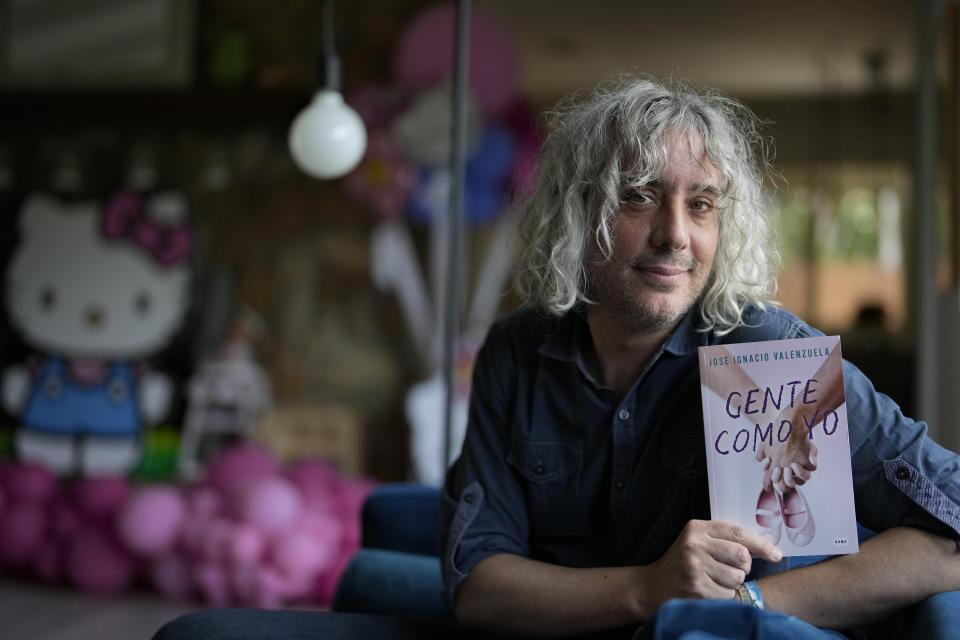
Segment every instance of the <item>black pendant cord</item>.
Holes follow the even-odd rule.
[[[327,89],[335,91],[339,91],[341,87],[341,70],[339,57],[336,53],[334,19],[334,0],[325,0],[323,4],[322,47],[317,62],[317,89]]]

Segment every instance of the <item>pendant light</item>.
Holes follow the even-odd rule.
[[[335,179],[347,174],[358,165],[365,151],[367,136],[363,122],[357,113],[345,103],[340,92],[341,76],[340,61],[334,46],[333,0],[326,0],[323,9],[323,48],[318,58],[317,73],[318,78],[317,89],[310,104],[296,116],[289,130],[288,145],[294,161],[299,168],[313,177],[321,179]]]

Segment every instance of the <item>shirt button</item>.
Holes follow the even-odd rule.
[[[535,468],[534,470],[537,475],[541,475],[545,472],[545,468],[543,464],[538,464]]]
[[[901,480],[905,480],[909,479],[910,475],[909,470],[905,467],[899,467],[895,473],[896,478]]]
[[[621,490],[625,487],[625,482],[622,480],[618,480],[615,484],[616,489]]]
[[[621,409],[618,414],[619,419],[623,420],[627,420],[630,416],[630,412],[629,411],[625,409]]]

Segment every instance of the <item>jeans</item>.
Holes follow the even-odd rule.
[[[439,619],[381,615],[287,610],[279,611],[244,609],[210,609],[187,614],[163,626],[153,640],[350,640],[370,638],[389,640],[420,640],[449,639],[480,640],[488,636],[462,630],[452,622]],[[837,632],[819,629],[783,613],[763,611],[731,601],[701,600],[674,600],[665,604],[654,618],[638,630],[628,629],[615,630],[590,637],[597,640],[632,638],[636,640],[730,640],[744,638],[760,640],[833,640],[846,638]]]
[[[633,640],[724,640],[745,639],[768,640],[825,640],[846,639],[840,632],[821,629],[782,613],[754,608],[735,601],[715,600],[670,600],[662,606],[653,619],[638,630]]]
[[[356,639],[423,640],[469,637],[461,634],[451,623],[436,619],[349,613],[335,613],[293,610],[207,609],[186,614],[166,624],[154,635],[153,640],[339,640]]]

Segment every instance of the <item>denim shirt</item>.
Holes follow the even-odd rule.
[[[695,331],[692,311],[683,319],[624,397],[596,383],[583,362],[581,344],[590,339],[585,319],[575,312],[555,319],[531,310],[518,311],[492,326],[475,365],[468,429],[461,455],[447,476],[440,508],[440,524],[445,543],[443,571],[450,603],[456,588],[480,560],[503,552],[570,567],[646,565],[662,557],[689,519],[710,519],[697,356],[697,346],[824,335],[781,309],[749,307],[744,314],[745,323],[724,336]],[[857,367],[843,361],[857,521],[876,532],[901,524],[917,527],[960,540],[960,457],[929,440],[926,425],[904,417],[893,401],[877,391]],[[790,567],[788,560],[771,566],[755,561],[754,578]]]

